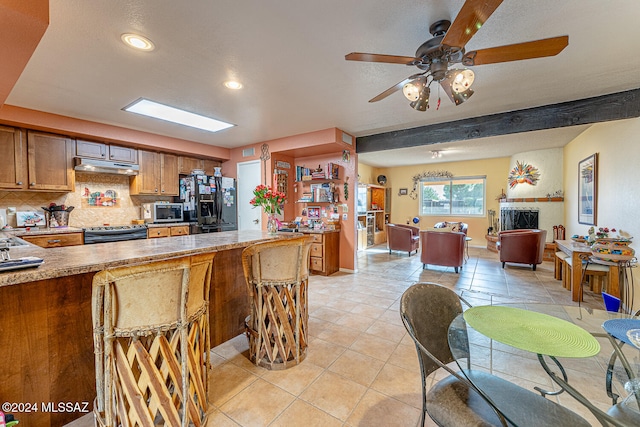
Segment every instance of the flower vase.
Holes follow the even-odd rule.
[[[273,235],[277,234],[278,228],[277,222],[276,218],[274,214],[268,214],[267,229],[269,235]]]

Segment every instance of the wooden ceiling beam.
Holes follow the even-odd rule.
[[[586,124],[640,117],[640,88],[632,90],[573,101],[478,117],[402,130],[370,135],[356,138],[356,153],[364,153],[473,139]]]

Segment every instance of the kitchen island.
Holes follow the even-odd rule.
[[[95,379],[91,309],[91,287],[94,274],[106,268],[159,260],[199,253],[215,252],[210,293],[210,326],[212,347],[244,332],[244,319],[249,313],[249,304],[241,260],[242,250],[248,245],[273,238],[262,231],[230,231],[221,233],[201,234],[160,239],[136,240],[46,249],[31,245],[12,247],[10,251],[12,257],[33,256],[45,259],[40,267],[0,273],[0,401],[16,404],[9,411],[24,425],[61,426],[92,411],[95,394]]]

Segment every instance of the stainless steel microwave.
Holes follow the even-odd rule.
[[[155,203],[142,204],[143,216],[143,220],[147,223],[167,223],[184,222],[183,203],[167,203],[157,202]]]

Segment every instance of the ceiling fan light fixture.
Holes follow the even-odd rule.
[[[475,75],[473,71],[468,69],[461,70],[452,70],[454,75],[451,85],[452,89],[454,93],[462,93],[470,88],[474,81]]]
[[[402,90],[405,97],[410,101],[414,102],[419,100],[420,95],[426,84],[426,78],[421,76],[409,82],[404,85]]]
[[[426,111],[429,106],[429,102],[430,90],[429,86],[424,86],[419,95],[418,99],[410,103],[411,107],[418,111]]]

